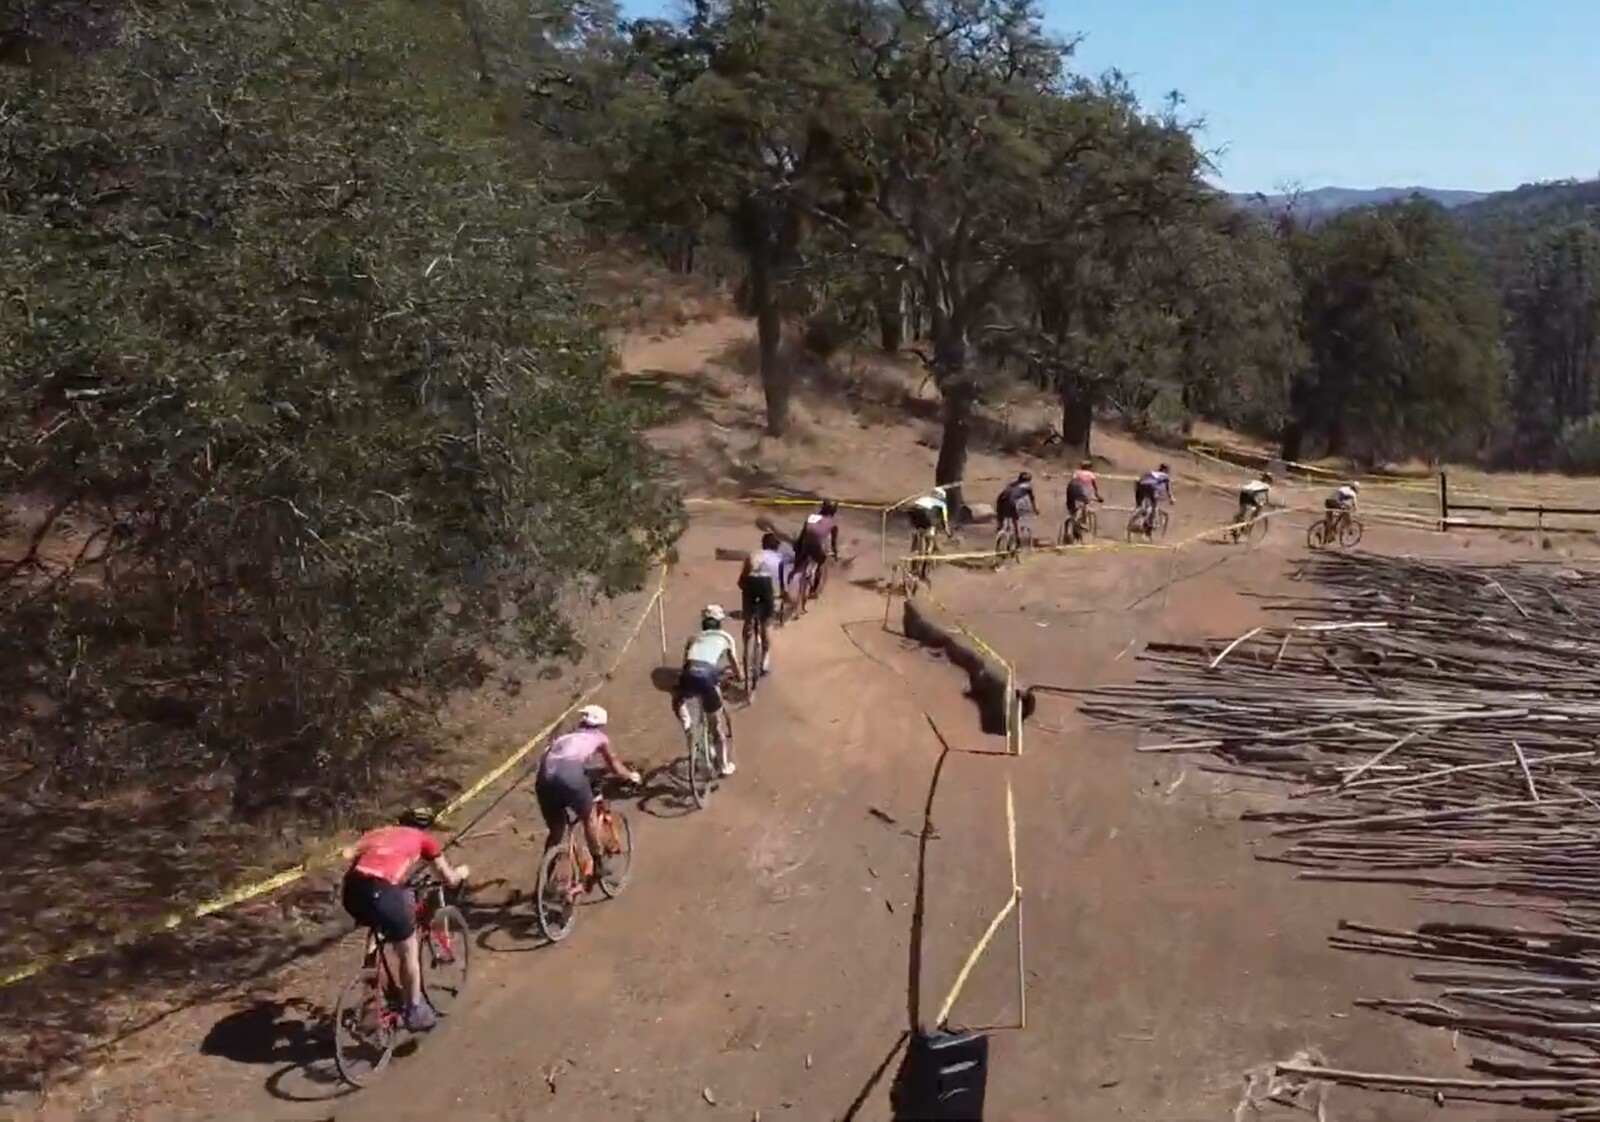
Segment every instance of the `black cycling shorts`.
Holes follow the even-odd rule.
[[[995,508],[997,520],[1001,522],[1019,520],[1018,507],[1009,492],[1002,492],[996,499]]]
[[[416,929],[415,902],[410,889],[358,871],[352,868],[345,875],[342,887],[342,904],[347,913],[360,925],[376,931],[381,938],[392,943],[398,943],[411,936]]]
[[[1069,512],[1075,511],[1078,507],[1087,506],[1091,498],[1087,487],[1080,481],[1074,480],[1069,483],[1067,490],[1067,503]]]
[[[1259,510],[1264,502],[1262,493],[1250,491],[1242,490],[1239,493],[1239,501],[1241,509],[1253,507]]]
[[[1136,507],[1146,503],[1155,504],[1157,497],[1157,484],[1141,481],[1136,483],[1135,498]]]
[[[775,612],[775,588],[773,579],[755,574],[748,574],[741,583],[741,606],[743,620],[759,622],[770,620]]]
[[[685,664],[680,674],[678,684],[673,696],[673,707],[677,708],[690,698],[699,698],[705,715],[710,716],[720,711],[723,703],[720,692],[721,673],[718,668],[702,662],[690,661]]]
[[[542,763],[534,784],[536,799],[548,830],[559,838],[568,826],[568,810],[581,822],[589,815],[594,804],[594,792],[586,770],[581,761],[563,761],[552,764]]]
[[[1336,511],[1342,508],[1341,502],[1336,498],[1329,498],[1325,500],[1325,509],[1329,511]]]
[[[935,529],[932,514],[929,510],[921,507],[910,507],[908,513],[911,525],[915,530],[928,531]]]

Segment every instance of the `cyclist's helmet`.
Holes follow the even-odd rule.
[[[825,516],[831,516],[836,514],[838,510],[838,503],[832,499],[823,501],[821,505],[821,513]]]
[[[1270,471],[1263,470],[1260,474],[1260,479],[1265,482],[1273,482],[1273,476]]]
[[[1163,462],[1158,467],[1158,471],[1165,473],[1169,473],[1170,471],[1168,464]]]
[[[701,618],[702,628],[708,630],[720,627],[726,618],[726,613],[720,605],[710,604],[703,609]]]
[[[1361,487],[1360,482],[1358,481],[1351,481],[1350,487],[1353,492],[1359,492]]]
[[[604,708],[598,705],[586,705],[578,711],[580,727],[589,728],[604,728],[608,721],[608,713]]]
[[[1079,467],[1083,470],[1092,470],[1093,466],[1092,460],[1085,458],[1080,463]]]
[[[1027,471],[1020,471],[1018,478],[1018,482],[1023,483],[1030,483],[1032,479],[1031,473]]]
[[[940,485],[933,488],[931,493],[932,497],[942,501],[946,499],[948,493],[946,487]]]
[[[413,807],[406,810],[397,817],[396,824],[402,826],[420,829],[428,829],[432,827],[437,817],[432,809],[424,807]]]
[[[775,532],[771,531],[767,531],[762,535],[761,542],[761,546],[762,550],[775,551],[780,550],[781,540]]]

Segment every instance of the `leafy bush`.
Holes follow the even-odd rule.
[[[1566,470],[1584,473],[1600,473],[1600,414],[1592,413],[1579,420],[1570,423],[1562,429],[1559,439],[1560,462]]]
[[[419,710],[476,676],[487,653],[560,654],[577,646],[556,598],[574,579],[607,593],[639,586],[651,555],[677,532],[679,509],[636,434],[635,415],[604,388],[609,353],[544,251],[564,230],[513,161],[464,51],[465,35],[437,5],[393,0],[351,6],[229,0],[215,5],[119,6],[114,35],[62,62],[59,43],[37,42],[25,66],[0,66],[0,263],[8,288],[0,313],[0,487],[31,532],[0,568],[0,712],[17,752],[69,784],[226,771],[246,807],[314,783],[327,796],[369,775],[401,709]]]

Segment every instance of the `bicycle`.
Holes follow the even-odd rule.
[[[712,793],[721,776],[715,742],[700,699],[696,697],[686,701],[690,714],[690,727],[687,734],[688,746],[687,770],[691,796],[697,808],[703,809],[708,803]],[[731,748],[732,738],[731,722],[724,706],[722,713],[725,741]]]
[[[399,1042],[410,1033],[405,1027],[405,998],[398,971],[386,953],[387,941],[376,930],[368,929],[361,967],[341,992],[334,1010],[335,1065],[341,1078],[352,1087],[359,1087],[385,1070]],[[446,888],[426,868],[409,879],[406,886],[414,891],[424,997],[441,1017],[447,1016],[466,988],[470,956],[470,931],[463,915],[451,900],[459,898],[459,889],[447,896]],[[444,966],[459,966],[459,980],[452,985],[440,975]],[[364,1044],[373,1050],[373,1057],[362,1064],[359,1051]]]
[[[1097,536],[1098,527],[1096,511],[1091,507],[1086,505],[1078,508],[1063,524],[1057,543],[1063,546],[1083,541],[1085,537]]]
[[[1004,519],[997,533],[995,541],[995,568],[999,567],[1008,559],[1020,559],[1022,549],[1032,549],[1034,542],[1031,525],[1020,519]]]
[[[1353,515],[1345,515],[1336,521],[1336,544],[1344,548],[1353,548],[1362,539],[1363,529],[1361,521]],[[1327,520],[1323,518],[1316,521],[1307,530],[1307,548],[1319,549],[1329,544]]]
[[[759,622],[752,619],[745,622],[744,647],[744,686],[747,697],[753,699],[760,679],[764,674],[765,645]]]
[[[1243,540],[1247,542],[1259,542],[1266,534],[1269,528],[1269,520],[1262,517],[1261,507],[1252,507],[1241,523],[1230,526],[1226,532],[1230,542],[1237,543]]]
[[[537,926],[551,944],[565,940],[575,925],[578,901],[597,884],[607,899],[615,899],[631,880],[631,860],[634,852],[630,821],[624,811],[614,807],[604,791],[595,793],[595,811],[600,842],[606,858],[605,874],[596,876],[582,825],[569,810],[565,840],[545,852],[541,860],[535,888],[534,904]]]
[[[1131,542],[1135,536],[1143,535],[1147,541],[1157,536],[1164,536],[1168,528],[1170,518],[1167,511],[1157,504],[1135,510],[1127,525],[1127,538]]]

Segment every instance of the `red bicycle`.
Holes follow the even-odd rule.
[[[385,1070],[398,1044],[410,1034],[405,1027],[405,996],[398,969],[387,952],[387,942],[375,930],[368,930],[362,966],[340,994],[334,1013],[335,1061],[340,1076],[353,1087],[362,1086]],[[441,1017],[447,1016],[465,990],[468,976],[470,932],[461,911],[446,897],[446,889],[425,869],[406,882],[415,894],[419,956],[425,997]]]

